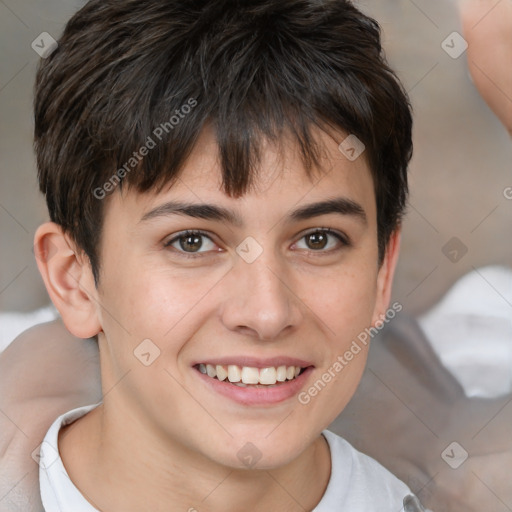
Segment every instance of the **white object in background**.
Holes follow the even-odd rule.
[[[430,343],[444,365],[456,378],[463,387],[467,397],[496,397],[512,392],[512,269],[501,266],[487,266],[470,272],[457,281],[440,302],[419,318],[419,323]]]
[[[37,324],[47,322],[53,320],[59,316],[58,310],[51,303],[50,305],[28,313],[14,312],[0,312],[0,352],[4,350],[17,336],[27,329]]]

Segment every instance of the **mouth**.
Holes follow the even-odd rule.
[[[222,382],[228,383],[238,387],[261,388],[269,388],[278,387],[288,382],[293,381],[305,372],[310,367],[292,366],[283,365],[277,366],[271,366],[262,368],[246,366],[239,366],[234,364],[222,365],[216,365],[205,363],[194,364],[194,368],[202,374],[212,379]]]

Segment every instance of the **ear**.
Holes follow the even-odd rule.
[[[401,235],[401,226],[398,226],[391,235],[387,245],[386,252],[377,277],[377,297],[372,320],[372,327],[377,320],[381,320],[385,315],[390,303],[391,294],[393,279],[399,254]]]
[[[49,295],[53,303],[58,310],[67,329],[75,336],[81,338],[89,338],[101,332],[101,326],[97,312],[98,297],[89,260],[75,245],[58,224],[51,222],[46,222],[36,230],[34,241],[34,252],[38,267]]]

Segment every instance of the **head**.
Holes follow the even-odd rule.
[[[338,415],[355,391],[366,362],[367,344],[306,405],[296,395],[327,373],[362,331],[386,315],[399,244],[400,224],[407,197],[407,167],[411,154],[411,113],[405,92],[382,56],[378,25],[346,1],[146,1],[92,0],[69,21],[55,51],[41,63],[35,83],[35,143],[41,191],[45,194],[51,219],[36,232],[36,255],[45,284],[69,331],[80,337],[98,336],[104,389],[116,388],[109,398],[137,416],[145,429],[226,465],[240,465],[236,450],[250,440],[262,453],[261,464],[272,467],[291,459]],[[277,390],[270,401],[230,384],[212,387],[200,364],[258,367],[299,366],[304,369],[291,396]],[[218,433],[213,442],[205,440],[204,430]],[[289,419],[275,428],[288,413]],[[124,385],[116,385],[127,374]]]

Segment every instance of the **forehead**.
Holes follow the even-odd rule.
[[[277,144],[262,139],[260,149],[260,156],[253,185],[242,197],[234,198],[225,193],[222,186],[222,174],[216,138],[212,130],[205,128],[175,182],[158,192],[153,191],[139,193],[129,188],[120,189],[111,196],[107,210],[123,210],[128,217],[127,221],[138,222],[154,208],[171,200],[199,204],[214,204],[237,210],[238,218],[259,219],[282,216],[285,210],[296,210],[301,203],[310,203],[336,198],[343,198],[361,206],[369,221],[376,217],[376,211],[373,181],[364,153],[354,160],[349,160],[338,146],[348,135],[341,133],[333,136],[319,130],[314,131],[319,150],[319,166],[313,168],[309,177],[306,171],[297,143],[291,137],[283,135]]]

